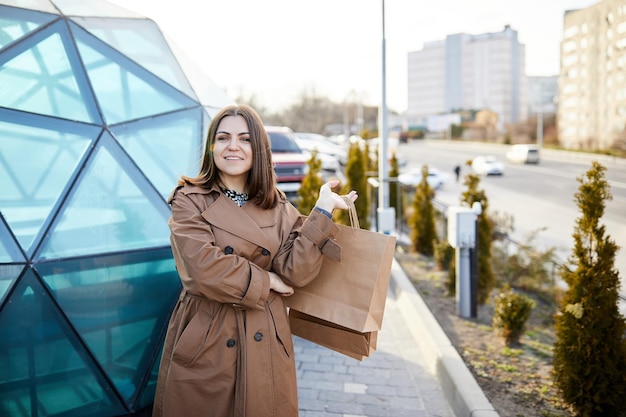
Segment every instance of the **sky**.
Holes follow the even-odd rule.
[[[600,0],[442,0],[436,1],[398,0],[108,0],[126,9],[150,18],[216,83],[231,97],[253,98],[266,108],[277,111],[297,101],[303,94],[328,97],[335,102],[349,101],[377,106],[382,103],[383,83],[388,109],[401,112],[407,109],[407,57],[409,52],[422,49],[424,43],[445,39],[446,35],[459,33],[476,34],[502,31],[507,24],[517,31],[520,42],[526,46],[526,74],[532,76],[558,75],[559,69],[559,51],[565,10],[587,8]],[[385,84],[383,80],[383,43],[385,47]]]

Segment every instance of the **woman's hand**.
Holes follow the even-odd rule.
[[[283,282],[279,275],[273,272],[269,272],[270,280],[270,289],[284,296],[289,296],[294,293],[294,289]]]
[[[342,196],[338,195],[331,189],[339,184],[339,180],[334,180],[326,183],[321,187],[318,199],[315,205],[318,207],[331,213],[335,209],[348,209],[348,205]],[[344,196],[354,202],[359,197],[354,189]]]

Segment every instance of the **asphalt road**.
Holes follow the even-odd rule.
[[[464,163],[479,155],[494,155],[506,165],[504,175],[483,177],[479,186],[487,193],[490,212],[511,215],[515,229],[511,235],[514,240],[523,241],[533,232],[538,232],[536,243],[543,248],[554,247],[560,260],[564,262],[570,254],[573,243],[572,233],[580,213],[573,197],[580,185],[576,178],[582,176],[591,166],[591,161],[595,159],[608,168],[605,174],[611,186],[612,200],[606,203],[605,215],[602,220],[607,232],[621,248],[617,255],[615,264],[622,280],[621,295],[626,298],[626,160],[599,156],[586,156],[570,152],[542,151],[540,164],[530,165],[509,163],[504,155],[510,147],[503,145],[488,145],[454,141],[425,140],[400,144],[398,150],[407,164],[401,171],[427,164],[446,173],[449,177],[445,186],[437,192],[436,200],[448,205],[458,205],[464,188],[462,178],[471,169]],[[456,183],[453,168],[458,164],[462,166],[461,181]]]

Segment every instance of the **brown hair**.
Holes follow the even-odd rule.
[[[209,188],[219,182],[219,173],[214,161],[213,149],[216,137],[216,133],[220,123],[226,116],[242,116],[247,123],[252,149],[253,162],[247,178],[249,199],[262,208],[274,208],[281,197],[281,193],[276,187],[276,180],[272,162],[270,140],[260,117],[254,109],[246,105],[232,105],[223,108],[214,116],[209,126],[200,172],[197,177],[182,176],[178,182],[179,186],[187,183],[198,186]]]

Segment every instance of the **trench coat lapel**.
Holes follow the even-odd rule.
[[[220,193],[216,199],[202,215],[208,221],[215,227],[217,227],[243,239],[247,240],[263,248],[266,248],[273,252],[277,249],[275,242],[267,236],[263,229],[276,225],[276,210],[264,210],[249,202],[240,207],[227,197]]]

